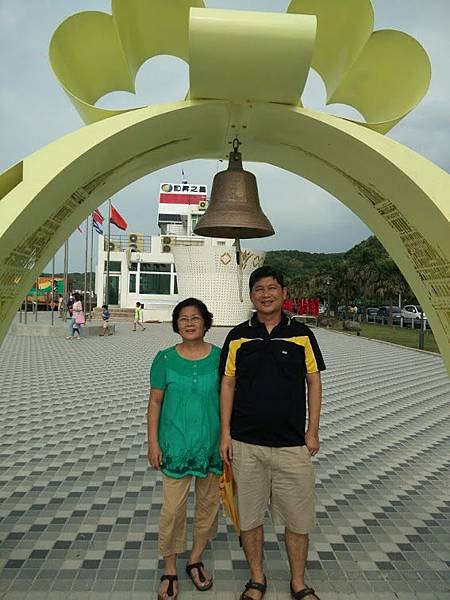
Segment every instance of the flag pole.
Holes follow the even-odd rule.
[[[52,282],[51,303],[51,325],[54,326],[55,301],[55,255],[53,255],[52,260]]]
[[[67,302],[69,297],[68,294],[68,239],[66,239],[64,243],[64,304],[65,302],[64,311],[64,322],[68,321],[67,320]]]
[[[109,277],[109,273],[110,251],[110,235],[111,213],[111,201],[109,198],[108,203],[108,216],[107,239],[107,258],[106,283],[105,304],[109,307],[109,288],[110,284]]]
[[[89,220],[87,216],[86,220],[85,225],[86,232],[85,230],[85,254],[84,277],[84,283],[83,306],[83,310],[86,311],[87,286],[87,277],[88,255],[88,251],[89,229]]]
[[[36,279],[35,288],[35,322],[37,322],[38,318],[38,294],[39,278]]]
[[[93,234],[94,230],[93,223],[93,219],[91,215],[91,239],[90,244],[91,248],[90,257],[90,261],[89,284],[89,320],[92,321],[92,296],[93,292],[92,287],[92,281],[93,259],[93,250],[94,236]]]

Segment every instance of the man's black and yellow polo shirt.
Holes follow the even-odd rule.
[[[236,376],[236,385],[231,424],[231,435],[233,439],[252,444],[274,447],[303,446],[306,415],[306,391],[305,386],[306,374],[325,370],[325,366],[318,344],[312,331],[305,325],[289,318],[283,314],[281,322],[269,334],[264,325],[259,322],[255,314],[251,320],[240,324],[231,330],[226,339],[222,350],[220,366],[221,375]]]

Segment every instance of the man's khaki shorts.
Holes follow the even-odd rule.
[[[305,534],[310,532],[315,526],[315,500],[314,496],[315,476],[310,454],[306,446],[275,448],[255,445],[233,440],[233,455],[232,468],[237,490],[237,499],[241,530],[245,531],[253,529],[263,524],[265,512],[270,503],[273,522],[284,526],[292,532]]]

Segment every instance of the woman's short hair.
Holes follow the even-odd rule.
[[[198,309],[203,319],[205,326],[205,331],[208,331],[212,325],[213,317],[212,313],[209,312],[206,306],[202,301],[195,298],[187,298],[177,304],[173,310],[172,317],[172,326],[175,333],[179,333],[178,320],[180,313],[183,308],[190,307],[194,307]]]
[[[74,299],[77,301],[81,301],[81,295],[78,293],[76,291],[73,295]]]

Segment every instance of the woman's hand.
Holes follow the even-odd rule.
[[[162,452],[160,447],[158,443],[154,443],[149,446],[148,451],[148,460],[151,466],[156,469],[159,470],[162,464]]]
[[[233,456],[232,439],[230,433],[226,434],[222,433],[221,437],[220,446],[220,454],[223,461],[228,465],[231,463]]]

